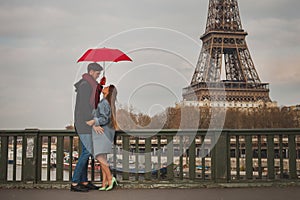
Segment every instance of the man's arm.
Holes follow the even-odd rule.
[[[92,91],[92,89],[90,85],[86,82],[85,82],[81,84],[78,92],[79,92],[80,111],[80,118],[86,121],[93,119],[92,111],[92,107],[90,103],[90,99]]]

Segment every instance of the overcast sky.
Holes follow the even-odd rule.
[[[130,104],[145,113],[152,114],[174,104],[182,99],[181,89],[189,84],[194,71],[202,44],[199,38],[204,32],[207,18],[208,0],[129,0],[125,1],[117,0],[104,1],[96,0],[81,1],[77,0],[0,0],[0,58],[1,62],[0,85],[0,129],[6,129],[36,127],[43,129],[62,129],[68,124],[73,123],[74,89],[73,84],[80,79],[81,75],[86,69],[86,63],[76,63],[77,59],[89,48],[102,47],[118,48],[124,51],[132,58],[134,62],[106,63],[106,73],[109,83],[115,84],[119,90],[118,98],[119,103],[123,105]],[[272,100],[277,101],[279,105],[294,105],[300,103],[300,70],[299,66],[300,56],[300,12],[300,0],[240,0],[239,5],[243,28],[248,32],[247,41],[255,66],[262,81],[270,83],[270,95]]]

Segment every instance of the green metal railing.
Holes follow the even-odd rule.
[[[145,130],[117,131],[115,139],[115,145],[113,145],[113,153],[108,156],[112,171],[119,180],[154,181],[158,182],[162,180],[172,181],[177,180],[187,180],[197,182],[244,182],[264,180],[271,181],[284,180],[299,181],[300,177],[300,129],[263,129],[259,130],[211,130],[209,135],[206,130]],[[80,155],[79,139],[74,131],[62,130],[0,130],[0,183],[70,183],[74,167],[76,165],[77,151]],[[89,166],[89,179],[96,182],[101,180],[99,165],[91,158]]]

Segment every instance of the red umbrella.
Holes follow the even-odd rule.
[[[90,49],[85,52],[82,57],[81,56],[77,62],[88,61],[97,62],[104,61],[102,62],[109,61],[113,62],[126,61],[132,61],[126,54],[121,51],[117,49],[103,48],[98,48],[94,49]],[[104,74],[105,72],[105,62],[103,67],[104,69]]]

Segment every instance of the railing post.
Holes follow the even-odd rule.
[[[129,180],[129,157],[130,143],[130,139],[129,134],[128,136],[127,134],[123,136],[122,139],[123,153],[122,158],[123,180]]]
[[[151,180],[151,170],[152,172],[151,163],[151,137],[147,137],[145,140],[145,180]]]
[[[23,157],[22,155],[23,161],[23,166],[22,170],[23,182],[28,183],[37,183],[37,172],[38,167],[40,167],[38,160],[37,162],[38,138],[39,130],[37,129],[25,129],[25,135],[23,139]]]
[[[57,136],[57,142],[56,153],[57,151],[56,160],[56,181],[62,182],[63,180],[63,163],[64,147],[64,137],[62,134],[61,136]],[[52,152],[47,152],[50,153]]]
[[[138,163],[139,159],[139,137],[136,137],[135,140],[135,166],[136,170],[135,168],[136,171],[135,176],[135,180],[138,181],[139,179],[139,161]]]
[[[190,135],[189,140],[190,140],[189,153],[189,178],[190,180],[194,180],[195,178],[196,172],[195,174],[196,167],[195,169],[196,159],[196,152],[195,152],[196,150],[195,137],[191,137]]]
[[[180,150],[180,154],[179,169],[179,176],[180,180],[183,180],[183,153],[187,153],[185,152],[183,152],[183,136],[179,136],[180,144],[179,143],[180,147],[179,146]]]
[[[236,156],[235,154],[236,162],[236,179],[239,180],[240,180],[240,136],[239,135],[235,136],[236,139],[235,152]]]
[[[289,178],[292,179],[297,179],[297,174],[296,170],[297,172],[296,159],[296,147],[295,136],[293,135],[289,135],[288,138],[289,155]]]
[[[274,135],[268,135],[267,138],[267,157],[268,173],[268,179],[275,179],[275,163],[274,159],[275,155],[274,148],[275,144],[274,146]]]
[[[258,169],[259,179],[262,179],[262,170],[263,172],[262,167],[262,157],[261,153],[262,151],[261,152],[262,147],[261,140],[261,135],[258,135]]]
[[[245,149],[246,147],[246,178],[249,179],[253,179],[253,159],[252,142],[252,136],[250,135],[246,135],[245,140],[246,144]]]
[[[173,146],[173,136],[171,135],[167,135],[167,164],[168,162],[167,171],[167,178],[168,180],[172,180],[174,179],[173,164],[174,153],[173,152],[174,147]]]
[[[161,150],[162,152],[161,147],[161,136],[159,135],[157,136],[158,144],[157,143],[158,152],[159,152],[157,156],[158,156],[158,166],[157,171],[159,181],[161,178],[161,157],[162,153]]]
[[[8,157],[8,136],[2,136],[1,138],[0,136],[1,142],[0,163],[0,183],[3,183],[7,181],[7,173]]]
[[[73,180],[72,179],[72,173],[73,157],[73,136],[70,136],[69,151],[69,181]]]
[[[213,174],[213,179],[217,182],[227,182],[229,177],[228,176],[228,169],[227,169],[229,165],[228,164],[229,160],[228,159],[228,153],[227,148],[229,148],[228,144],[228,140],[227,138],[228,136],[226,132],[222,132],[219,138],[216,138],[216,136],[214,136],[213,141],[214,141],[217,139],[219,139],[218,140],[215,145],[212,154],[212,162],[214,166],[212,166]]]
[[[37,167],[36,173],[37,171],[36,178],[37,182],[41,182],[42,178],[42,146],[43,140],[42,142],[42,137],[38,137],[37,140],[38,138],[37,142],[38,141],[36,146],[37,148],[37,165],[35,166],[39,166],[41,167]]]
[[[201,158],[202,172],[201,171],[202,176],[202,180],[205,180],[206,179],[205,175],[206,177],[206,155],[207,157],[205,150],[205,137],[203,134],[201,137],[202,148],[201,149]]]

